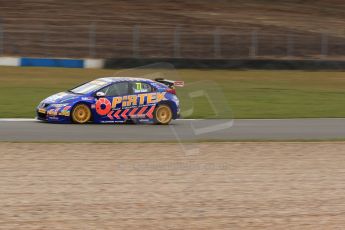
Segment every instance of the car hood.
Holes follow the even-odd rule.
[[[55,94],[47,98],[42,102],[47,103],[69,103],[78,99],[82,97],[82,95],[79,95],[67,92],[61,92],[56,94]]]

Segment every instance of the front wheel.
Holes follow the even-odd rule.
[[[79,104],[75,106],[72,111],[72,120],[74,123],[83,124],[89,122],[91,119],[91,111],[89,107],[85,104]]]
[[[163,104],[164,105],[159,105],[155,110],[154,115],[154,119],[156,124],[168,125],[172,119],[173,116],[171,108],[167,105]]]

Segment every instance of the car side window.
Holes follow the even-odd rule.
[[[149,93],[154,91],[153,87],[150,84],[142,82],[131,82],[131,87],[132,93],[136,94],[139,93]]]
[[[115,83],[107,87],[106,87],[99,92],[101,92],[105,93],[105,96],[119,96],[128,95],[129,93],[129,86],[128,82],[118,82],[120,83]]]

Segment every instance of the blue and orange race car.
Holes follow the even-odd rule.
[[[136,123],[146,123],[161,124],[165,125],[170,123],[172,119],[178,119],[180,111],[179,100],[176,95],[175,86],[183,86],[183,81],[173,81],[162,79],[157,79],[153,80],[141,78],[121,78],[107,77],[97,79],[83,84],[67,91],[53,95],[47,98],[40,103],[37,108],[37,119],[50,122],[61,123],[74,123],[83,124],[91,122],[96,123],[125,123],[129,122]]]

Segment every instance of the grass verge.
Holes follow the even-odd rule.
[[[183,80],[187,83],[193,83],[197,86],[200,81],[207,80],[214,85],[208,90],[206,84],[200,84],[209,94],[218,96],[208,101],[205,95],[191,100],[187,98],[190,92],[197,88],[186,87],[178,90],[183,110],[194,108],[189,118],[208,118],[225,117],[224,113],[216,116],[211,108],[211,104],[218,104],[230,107],[234,118],[296,118],[345,117],[345,72],[316,72],[294,71],[240,71],[218,70],[193,70],[188,69],[175,71],[174,77]],[[33,117],[35,107],[41,100],[50,95],[70,88],[83,82],[103,76],[112,76],[119,70],[98,70],[80,69],[46,68],[0,67],[0,118],[12,117],[16,118],[27,117]]]

